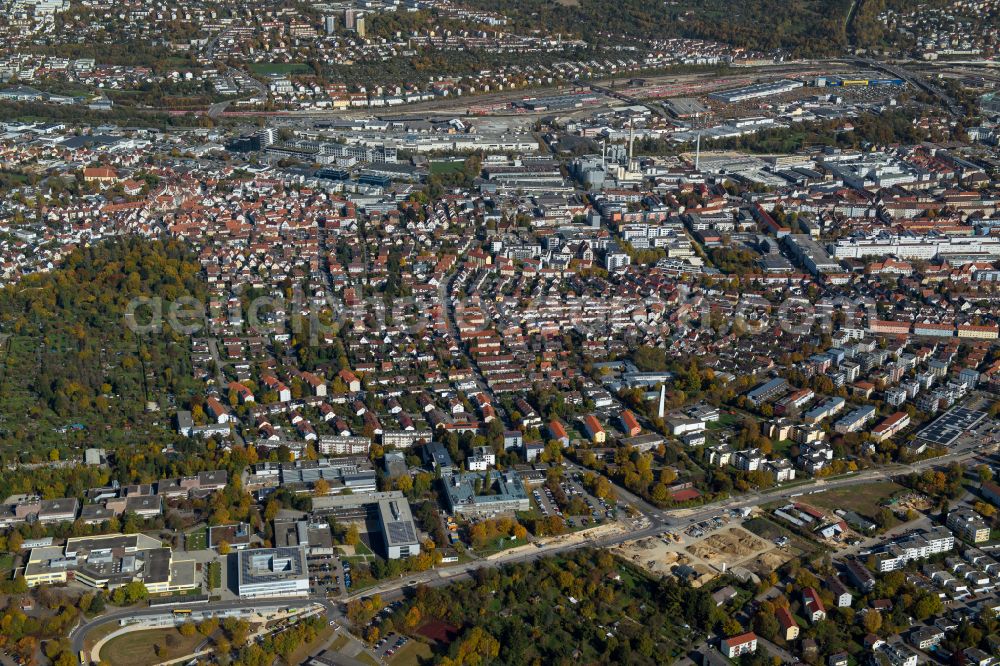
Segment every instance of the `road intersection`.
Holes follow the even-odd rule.
[[[944,456],[920,461],[910,464],[899,464],[848,474],[841,477],[822,479],[722,499],[699,507],[671,510],[659,509],[619,486],[615,489],[621,501],[635,507],[642,516],[632,520],[627,530],[607,535],[575,538],[569,535],[537,543],[533,549],[520,548],[498,556],[407,575],[375,585],[355,594],[336,600],[318,596],[210,602],[196,606],[200,610],[224,611],[232,609],[314,602],[323,605],[329,618],[343,623],[345,602],[379,594],[387,602],[405,595],[407,589],[420,585],[440,586],[468,578],[481,567],[498,567],[509,564],[530,562],[584,548],[607,548],[670,531],[682,531],[690,526],[728,511],[745,508],[823,491],[886,480],[905,474],[967,461],[979,455],[971,440]],[[77,626],[69,636],[74,652],[83,651],[87,635],[98,627],[125,619],[162,615],[168,607],[117,610],[87,621]]]

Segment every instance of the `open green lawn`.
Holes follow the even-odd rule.
[[[92,650],[95,645],[101,640],[121,627],[115,622],[108,622],[98,626],[87,633],[84,643],[85,650]]]
[[[304,643],[289,655],[285,661],[290,664],[300,664],[305,662],[310,653],[326,643],[335,631],[334,627],[328,625],[323,627],[318,631],[317,638],[313,641],[308,643]]]
[[[717,421],[707,423],[706,427],[710,430],[720,430],[730,428],[740,423],[741,419],[738,414],[732,414],[725,410],[720,410],[720,419]]]
[[[789,449],[796,444],[791,440],[786,439],[775,442],[772,447],[772,453],[787,457]]]
[[[175,628],[132,632],[114,638],[103,646],[100,653],[101,661],[116,666],[120,665],[151,664],[182,657],[191,653],[206,637],[198,633],[185,637]]]
[[[429,663],[433,655],[431,648],[426,644],[417,640],[410,640],[390,658],[389,663],[393,666],[418,666],[422,663]]]
[[[312,71],[310,67],[303,63],[255,63],[250,65],[250,69],[255,73],[265,75],[284,75],[309,73]]]
[[[460,172],[464,166],[464,161],[460,160],[456,161],[444,160],[446,161],[433,161],[429,162],[430,174],[442,174]]]
[[[5,573],[11,571],[13,568],[14,558],[13,554],[9,553],[2,553],[0,556],[0,573]]]
[[[484,556],[522,546],[527,543],[527,539],[512,539],[505,536],[501,536],[487,544],[483,548],[476,551],[479,555]]]
[[[887,500],[900,491],[905,490],[902,486],[890,481],[885,481],[868,484],[851,486],[817,493],[802,498],[805,503],[832,510],[837,509],[852,510],[861,515],[870,518],[876,515]]]
[[[328,649],[335,652],[340,650],[348,644],[350,640],[348,636],[344,634],[339,634],[337,638],[333,640]]]
[[[221,563],[217,561],[208,563],[208,580],[210,589],[217,589],[221,587],[222,583],[222,567]]]
[[[201,529],[185,534],[184,545],[185,550],[190,551],[199,550],[203,550],[207,548],[207,528],[201,528]]]
[[[371,654],[369,654],[366,650],[356,655],[354,659],[371,666],[382,666]]]

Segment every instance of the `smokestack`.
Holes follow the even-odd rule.
[[[658,409],[658,417],[663,420],[665,413],[665,384],[661,385],[661,389],[660,393]]]
[[[696,171],[700,171],[700,129],[696,135],[696,154],[695,167]],[[699,119],[700,114],[696,113],[696,123]]]
[[[631,171],[632,169],[633,154],[634,134],[633,121],[630,119],[629,130],[630,128],[629,139],[628,164],[628,170]]]

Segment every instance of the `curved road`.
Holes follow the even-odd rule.
[[[616,490],[621,497],[643,510],[648,526],[618,534],[572,541],[572,534],[531,551],[514,553],[489,560],[477,560],[464,564],[407,575],[380,584],[336,601],[321,597],[274,598],[220,602],[197,605],[198,609],[219,610],[272,606],[313,602],[323,605],[330,619],[344,619],[339,606],[345,602],[378,594],[388,601],[403,595],[406,588],[420,584],[439,586],[467,578],[480,567],[499,567],[506,564],[529,562],[542,558],[583,548],[605,548],[658,534],[667,530],[682,531],[688,527],[727,510],[748,507],[816,492],[890,479],[895,474],[909,473],[971,459],[979,453],[970,445],[947,455],[907,465],[893,465],[877,470],[868,470],[832,479],[819,479],[791,487],[779,487],[771,490],[732,497],[691,509],[659,510],[617,486]],[[73,650],[76,654],[82,650],[87,634],[97,627],[126,618],[164,614],[170,608],[121,609],[85,622],[74,629],[69,636]]]
[[[329,599],[318,597],[290,597],[286,598],[274,598],[220,602],[204,604],[193,604],[192,607],[199,610],[211,610],[218,611],[242,608],[270,608],[291,605],[304,605],[310,603],[315,603],[325,606],[329,617],[339,617],[339,610],[337,604]],[[84,650],[84,644],[87,634],[98,627],[125,619],[169,614],[174,607],[153,607],[137,609],[125,609],[102,615],[82,623],[72,630],[69,635],[73,652],[78,653]]]

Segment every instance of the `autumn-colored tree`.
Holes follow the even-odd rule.
[[[744,630],[741,624],[735,619],[731,617],[727,617],[723,623],[722,627],[722,631],[725,636],[730,637],[744,633]]]
[[[397,490],[408,494],[413,488],[413,482],[411,477],[407,474],[403,474],[394,480],[394,484]]]
[[[197,628],[199,633],[207,637],[213,634],[219,627],[219,620],[213,617],[204,620],[198,624]]]
[[[407,629],[412,630],[416,628],[420,624],[422,617],[420,610],[417,606],[412,606],[405,616],[405,625]]]
[[[469,631],[458,646],[454,657],[444,657],[440,663],[444,666],[479,666],[490,662],[498,657],[500,648],[499,642],[481,627],[476,626]]]
[[[881,614],[878,610],[872,609],[867,609],[863,618],[863,625],[866,631],[871,634],[877,634],[883,623],[883,619]]]

